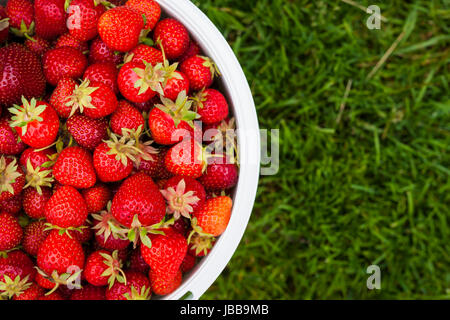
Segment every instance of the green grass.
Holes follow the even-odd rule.
[[[450,231],[449,226],[450,204],[450,100],[449,96],[450,8],[448,1],[378,1],[354,0],[363,5],[378,4],[389,22],[382,23],[381,30],[370,30],[366,27],[367,13],[342,1],[264,0],[247,1],[229,0],[203,0],[196,2],[226,36],[242,64],[254,94],[261,128],[280,128],[281,144],[280,170],[277,176],[262,177],[253,214],[244,238],[226,270],[204,296],[203,299],[345,299],[450,298]],[[381,291],[371,292],[366,288],[366,268],[374,263],[381,266]],[[368,79],[369,74],[400,35],[398,46],[372,78]],[[352,85],[345,100],[346,88],[351,79]]]

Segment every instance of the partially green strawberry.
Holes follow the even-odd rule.
[[[37,149],[46,147],[52,144],[56,140],[59,129],[59,118],[56,112],[50,104],[40,101],[36,101],[34,98],[28,101],[22,96],[22,106],[15,105],[13,108],[9,108],[9,111],[13,114],[10,125],[15,128],[19,136],[23,142],[32,147]]]

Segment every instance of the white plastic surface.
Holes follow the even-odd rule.
[[[238,139],[240,150],[240,175],[234,198],[234,204],[231,219],[228,227],[224,234],[219,238],[210,254],[185,278],[179,289],[163,299],[199,299],[218,277],[226,266],[240,243],[251,215],[255,199],[259,177],[260,163],[260,147],[259,128],[256,111],[251,91],[243,71],[237,59],[229,45],[221,33],[201,10],[188,0],[157,0],[166,14],[178,20],[188,28],[192,37],[196,39],[206,55],[212,58],[217,65],[222,75],[220,79],[222,87],[225,91],[236,120],[238,131]],[[191,295],[186,296],[190,291]]]

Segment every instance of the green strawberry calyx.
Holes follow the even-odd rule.
[[[47,296],[51,294],[57,290],[61,284],[66,286],[70,284],[74,289],[80,289],[83,287],[78,283],[82,282],[76,280],[80,280],[83,269],[73,273],[64,273],[59,275],[57,271],[55,270],[49,275],[39,268],[35,267],[38,273],[45,279],[55,284],[55,285],[50,291],[45,294]]]
[[[107,155],[113,155],[117,161],[121,162],[124,166],[128,166],[128,159],[136,163],[136,156],[143,153],[140,149],[136,147],[136,143],[134,139],[127,135],[120,137],[120,140],[117,135],[112,133],[111,135],[111,139],[107,141],[104,141],[107,145],[110,150],[107,153]]]
[[[15,279],[11,279],[8,275],[5,274],[3,278],[4,278],[4,280],[0,282],[0,296],[5,297],[9,299],[13,298],[14,296],[18,296],[22,294],[30,287],[31,287],[32,283],[29,279],[29,275],[28,275],[22,279],[18,274]]]
[[[98,214],[93,214],[92,217],[97,221],[93,228],[98,236],[103,235],[105,244],[111,235],[115,239],[127,240],[126,232],[122,232],[120,228],[120,224],[114,217],[111,213],[111,209],[112,203],[110,200],[107,205],[107,209],[103,211]]]
[[[39,195],[42,195],[42,187],[52,187],[52,183],[54,179],[52,175],[52,170],[41,170],[40,166],[33,168],[30,158],[29,160],[28,158],[26,166],[26,180],[27,182],[24,188],[32,187],[36,189]]]
[[[212,249],[213,244],[216,240],[213,236],[209,235],[199,235],[201,234],[195,232],[190,238],[188,243],[190,244],[190,248],[195,251],[195,253],[198,257],[201,253],[205,256],[207,255],[210,249]]]
[[[16,181],[22,174],[17,170],[18,168],[16,159],[14,159],[8,164],[6,164],[6,159],[3,155],[0,159],[0,194],[4,192],[8,192],[14,195],[14,190],[13,185]]]
[[[204,66],[210,69],[212,79],[213,77],[213,80],[215,76],[221,76],[221,75],[220,71],[215,63],[211,58],[204,56],[198,56],[204,60],[203,65]]]
[[[10,28],[11,32],[17,36],[22,37],[31,38],[30,35],[31,37],[34,33],[35,27],[35,23],[33,20],[28,27],[23,19],[22,20],[20,26],[20,28],[16,28],[12,27]],[[0,31],[2,30],[1,28]]]
[[[92,103],[92,95],[99,87],[90,87],[90,83],[89,79],[85,79],[80,85],[76,85],[72,95],[68,99],[68,101],[65,106],[72,107],[69,118],[72,116],[78,111],[83,114],[85,108],[95,109],[95,107]]]
[[[193,211],[192,205],[197,204],[200,200],[194,193],[193,191],[186,192],[186,184],[184,179],[181,179],[175,189],[170,187],[165,190],[160,190],[160,191],[166,200],[168,204],[167,210],[169,214],[173,214],[174,219],[177,220],[182,216],[190,219]]]
[[[126,285],[127,282],[125,273],[122,269],[123,264],[122,263],[118,256],[118,250],[115,250],[112,254],[100,253],[100,255],[104,258],[103,262],[108,268],[102,273],[101,277],[108,277],[109,290],[114,285],[115,281],[117,281]]]
[[[171,116],[174,122],[176,129],[182,120],[186,122],[194,129],[194,125],[193,121],[200,118],[200,115],[195,112],[191,110],[194,101],[187,96],[186,91],[181,91],[177,98],[175,102],[161,95],[161,100],[162,104],[157,104],[156,107],[165,113]]]
[[[37,100],[33,97],[29,102],[23,95],[21,99],[22,101],[22,106],[14,105],[14,107],[8,109],[12,114],[10,126],[17,128],[17,127],[22,129],[22,135],[25,135],[27,131],[27,125],[35,121],[42,122],[43,120],[41,114],[46,110],[47,106],[45,103],[37,103]]]
[[[10,18],[9,20],[9,18],[5,18],[0,20],[0,31],[2,31],[8,28],[10,24],[9,23]]]
[[[145,61],[143,61],[145,68],[137,68],[131,69],[135,72],[139,79],[134,83],[134,88],[139,88],[138,95],[141,95],[148,91],[149,89],[162,95],[164,94],[163,89],[164,83],[167,83],[166,74],[167,74],[162,63],[158,63],[156,66],[152,66],[152,64]]]
[[[133,286],[130,288],[131,294],[129,293],[128,292],[123,295],[127,300],[149,300],[151,296],[151,292],[150,287],[148,288],[145,286],[142,287],[140,292]]]
[[[137,169],[139,168],[142,160],[147,161],[152,161],[152,162],[156,161],[153,156],[159,153],[159,150],[152,146],[154,141],[141,142],[143,136],[148,135],[148,130],[144,133],[144,128],[141,124],[137,129],[137,130],[125,128],[122,128],[122,136],[128,137],[129,139],[133,139],[135,142],[135,146],[140,152],[136,155],[136,159],[134,163]]]

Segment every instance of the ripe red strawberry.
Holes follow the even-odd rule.
[[[119,92],[117,81],[118,74],[118,70],[115,64],[111,62],[102,62],[100,63],[91,64],[86,70],[84,74],[83,79],[87,79],[92,82],[100,82],[110,87],[113,92],[117,95]]]
[[[186,75],[185,76],[182,72],[176,71],[175,71],[169,79],[163,89],[164,93],[164,97],[175,101],[181,92],[185,91],[183,92],[189,93],[190,89],[190,86],[189,81]]]
[[[0,202],[0,212],[5,212],[10,214],[14,216],[17,216],[18,214],[22,209],[23,193],[21,193],[16,195],[9,199]]]
[[[210,58],[202,56],[197,55],[187,59],[180,64],[180,69],[188,78],[190,83],[190,87],[192,91],[199,91],[203,89],[208,88],[213,84],[214,78],[216,74],[220,74],[214,62]]]
[[[69,300],[90,301],[97,301],[106,300],[105,292],[105,288],[103,287],[97,287],[89,284],[82,286],[84,287],[78,290],[74,290]]]
[[[52,40],[65,33],[68,31],[66,25],[67,15],[64,8],[65,0],[34,0],[35,18],[36,28],[35,26],[36,35],[48,40]]]
[[[50,289],[64,283],[64,277],[61,275],[68,274],[76,276],[78,272],[80,273],[84,266],[85,258],[84,252],[82,246],[77,240],[70,237],[66,234],[60,234],[58,230],[53,230],[39,248],[37,258],[37,265],[41,271],[49,278],[57,282]]]
[[[215,163],[208,165],[206,171],[203,175],[199,180],[206,189],[210,191],[217,191],[226,190],[232,188],[237,184],[238,178],[238,169],[237,165],[233,164],[221,163]]]
[[[106,288],[106,300],[146,300],[150,299],[151,293],[151,287],[149,279],[145,275],[138,272],[132,271],[126,271],[125,276],[127,281],[126,284],[117,282],[110,288]]]
[[[201,177],[206,168],[207,158],[200,143],[192,139],[183,141],[171,148],[167,154],[165,160],[165,165],[168,171],[175,175],[187,176],[195,179]]]
[[[106,119],[93,119],[84,115],[79,114],[75,114],[68,119],[66,123],[67,128],[71,135],[78,145],[89,150],[94,150],[103,140],[107,139],[108,135],[108,125]]]
[[[70,230],[68,231],[69,235],[73,237],[75,239],[80,243],[87,243],[92,239],[93,235],[94,234],[92,229],[91,228],[91,224],[87,221],[84,225],[76,230]]]
[[[164,188],[161,192],[166,200],[168,205],[167,210],[169,214],[173,214],[176,220],[183,216],[189,219],[192,213],[202,208],[206,199],[206,193],[204,188],[197,180],[187,177],[177,176],[168,180],[165,185]]]
[[[54,48],[66,47],[71,47],[76,49],[83,53],[87,52],[89,50],[87,42],[74,38],[70,33],[66,33],[66,34],[61,35],[57,40],[54,46]]]
[[[116,194],[113,199],[111,210],[112,215],[116,218],[118,222],[128,228],[132,227],[133,221],[137,215],[137,217],[141,225],[145,227],[154,225],[162,221],[165,215],[166,208],[164,199],[156,185],[150,177],[143,173],[138,173],[127,179],[122,185]]]
[[[54,180],[51,169],[53,165],[53,161],[52,160],[56,152],[53,148],[39,150],[31,148],[27,148],[22,154],[19,161],[20,165],[25,168],[26,178],[27,183],[25,187],[27,188],[30,187],[35,189],[38,193],[42,194],[42,187],[51,187]]]
[[[189,46],[190,40],[189,34],[186,28],[178,21],[174,19],[169,18],[160,21],[156,26],[154,31],[153,40],[161,45],[164,50],[166,57],[170,60],[175,60],[180,57],[185,53]]]
[[[28,188],[24,190],[23,195],[23,207],[26,214],[31,218],[36,219],[40,219],[45,217],[45,208],[48,201],[49,201],[53,194],[51,189],[47,187],[43,187],[41,190],[41,194],[34,188]]]
[[[118,102],[116,96],[110,87],[103,83],[99,82],[90,82],[89,80],[85,80],[79,85],[77,85],[71,96],[67,105],[72,107],[71,116],[78,110],[82,113],[91,118],[97,119],[105,117],[113,113],[118,108]]]
[[[112,116],[111,115],[110,125],[113,132],[118,135],[123,135],[122,129],[128,129],[137,131],[139,127],[144,128],[145,126],[145,122],[144,118],[141,113],[135,108],[131,104],[124,100],[119,102],[119,106]]]
[[[154,141],[163,145],[172,145],[179,142],[184,139],[194,137],[194,125],[193,121],[199,116],[195,112],[191,111],[192,101],[188,100],[185,90],[178,97],[175,102],[164,97],[160,97],[163,104],[159,104],[149,113],[149,125]]]
[[[9,19],[7,16],[5,8],[2,6],[0,6],[0,45],[8,39],[9,29],[10,24],[9,23]]]
[[[0,49],[0,105],[10,105],[20,102],[22,96],[28,99],[34,97],[38,97],[44,95],[45,89],[45,79],[41,63],[39,58],[24,46],[16,43],[14,43]]]
[[[116,182],[127,178],[131,173],[133,169],[133,162],[136,151],[133,147],[135,141],[131,140],[131,146],[127,137],[123,137],[119,140],[113,133],[110,140],[102,143],[95,149],[93,158],[95,170],[99,179],[103,182]]]
[[[28,0],[9,0],[6,4],[6,12],[9,19],[10,28],[13,33],[19,36],[24,36],[25,34],[29,36],[33,35],[34,31],[34,21],[35,17],[34,8],[32,1]]]
[[[45,294],[45,290],[37,284],[33,282],[27,289],[23,291],[23,293],[18,294],[13,297],[13,300],[24,301],[29,301],[36,300]]]
[[[23,170],[17,164],[17,159],[13,158],[1,156],[0,159],[0,202],[7,200],[21,193],[25,184],[25,179]]]
[[[55,109],[60,117],[65,119],[69,118],[72,110],[72,106],[68,105],[70,98],[73,94],[74,91],[77,86],[77,82],[71,78],[64,78],[58,81],[57,86],[53,92],[50,99],[50,103]]]
[[[149,276],[149,280],[150,278],[152,292],[157,295],[162,296],[168,295],[172,293],[181,286],[182,279],[182,273],[180,269],[176,274],[175,277],[170,277],[163,275],[157,273],[150,269]]]
[[[72,0],[70,4],[67,9],[68,15],[68,24],[69,33],[75,38],[81,41],[88,41],[93,39],[97,36],[98,32],[97,27],[98,21],[100,17],[106,10],[102,3],[92,0]]]
[[[57,291],[55,292],[50,293],[52,294],[46,294],[42,296],[41,296],[36,300],[49,301],[61,301],[66,299]]]
[[[226,229],[228,225],[231,215],[232,203],[232,199],[227,196],[221,196],[207,200],[203,208],[193,214],[196,221],[192,224],[201,228],[201,233],[205,233],[212,236],[216,237],[221,235]]]
[[[61,47],[59,48],[55,48],[45,53],[42,60],[44,73],[47,80],[52,86],[56,86],[61,79],[66,78],[81,78],[88,64],[87,58],[83,54],[83,53],[76,49],[71,47]]]
[[[100,37],[98,37],[92,41],[89,53],[89,60],[90,64],[98,63],[103,62],[110,62],[116,65],[123,63],[123,53],[116,52],[108,47],[102,40]]]
[[[8,267],[17,267],[19,268],[17,275],[19,275],[23,278],[29,275],[29,280],[31,281],[35,279],[37,273],[33,262],[23,251],[19,250],[14,250],[7,253],[6,256],[0,256],[0,270],[4,267],[6,267],[2,269],[4,270]],[[0,272],[0,281],[3,280],[2,277],[4,274],[1,270]]]
[[[40,170],[44,170],[53,166],[49,162],[52,155],[53,155],[57,152],[53,148],[49,148],[40,150],[33,148],[27,148],[22,154],[19,160],[20,165],[26,168],[29,160],[32,168],[39,168]],[[45,163],[45,168],[43,167]]]
[[[195,103],[194,104],[197,112],[201,117],[201,121],[206,124],[214,124],[220,122],[228,117],[229,111],[228,103],[222,93],[217,90],[213,89],[207,89],[199,92],[194,99]]]
[[[15,128],[19,136],[23,142],[32,147],[37,149],[47,147],[55,141],[57,137],[59,129],[59,119],[57,113],[50,104],[41,101],[37,102],[34,98],[29,101],[22,97],[22,105],[9,108],[9,111],[13,114],[10,125]]]
[[[182,235],[170,228],[160,230],[165,234],[150,234],[149,236],[151,240],[151,249],[142,243],[141,248],[141,253],[144,259],[150,267],[153,272],[158,276],[165,276],[169,278],[174,278],[179,271],[182,262],[188,250],[188,245],[186,240]]]
[[[87,258],[84,271],[83,271],[85,279],[91,284],[95,286],[105,286],[109,285],[109,289],[113,286],[116,281],[120,283],[126,283],[125,275],[121,268],[122,268],[123,264],[121,260],[119,259],[117,250],[111,254],[105,250],[101,250],[93,253]]]
[[[50,233],[50,231],[46,231],[46,226],[44,220],[40,220],[32,222],[27,226],[26,226],[24,230],[24,234],[22,244],[23,248],[26,252],[32,256],[37,256],[38,250],[46,238]]]
[[[181,267],[181,271],[184,273],[186,273],[190,271],[195,267],[196,263],[196,257],[190,253],[188,252],[185,257],[185,258],[182,263]]]
[[[159,20],[161,15],[161,10],[160,6],[156,1],[152,0],[128,0],[125,5],[131,8],[144,15],[146,19],[146,23],[144,28],[148,30],[153,30],[155,26]]]
[[[130,260],[129,270],[130,270],[146,274],[148,273],[150,268],[148,264],[146,263],[141,254],[141,249],[137,249],[132,251],[131,256],[129,262]]]
[[[105,249],[108,250],[123,250],[127,248],[130,244],[130,241],[127,239],[123,239],[116,235],[114,232],[110,231],[110,236],[106,237],[106,233],[99,233],[95,235],[96,242],[100,247]],[[93,226],[95,227],[100,226],[102,226],[101,222],[100,222]],[[103,229],[100,227],[99,231]],[[105,231],[107,227],[105,226]]]
[[[153,98],[157,95],[157,90],[162,90],[162,84],[164,81],[164,73],[160,64],[155,68],[149,63],[139,61],[137,62],[128,62],[120,69],[118,77],[118,84],[121,94],[128,100],[132,102],[139,103],[146,102]]]
[[[34,37],[29,39],[25,40],[25,45],[30,51],[34,53],[41,58],[46,52],[52,48],[52,46],[50,42],[40,37],[35,35]]]
[[[60,154],[53,168],[53,173],[56,180],[62,184],[81,189],[92,187],[96,182],[96,176],[93,164],[92,155],[86,150],[80,147],[75,146],[64,149]]]
[[[23,236],[23,232],[21,227],[18,222],[17,218],[7,213],[0,213],[0,252],[10,250],[14,248],[20,244]]]
[[[132,50],[126,55],[125,60],[127,62],[141,62],[145,61],[151,65],[155,66],[159,63],[163,63],[164,59],[163,55],[161,51],[153,47],[143,44],[139,44]]]
[[[19,138],[17,132],[10,127],[9,123],[9,119],[5,116],[0,119],[0,154],[10,155],[14,155],[22,153],[25,150],[26,146]]]
[[[173,175],[172,173],[168,172],[165,166],[165,158],[169,150],[170,149],[164,148],[160,148],[159,153],[154,155],[151,155],[152,159],[150,160],[141,160],[139,165],[138,170],[145,173],[151,177],[157,180],[164,179],[170,179]]]
[[[100,36],[107,46],[113,50],[123,52],[127,52],[133,49],[138,44],[141,31],[144,27],[144,19],[142,15],[133,9],[126,7],[117,7],[105,12],[100,18],[98,24],[98,31]]]
[[[201,50],[197,42],[191,39],[189,46],[186,52],[178,59],[180,63],[184,62],[187,59],[200,54],[201,52]]]
[[[112,200],[112,195],[110,189],[105,185],[100,183],[90,188],[82,190],[82,194],[86,202],[87,207],[89,213],[97,213],[107,208],[108,201]]]
[[[45,213],[46,218],[49,223],[57,227],[65,229],[72,228],[76,228],[82,226],[85,222],[88,216],[87,207],[83,197],[81,195],[76,189],[70,186],[64,186],[57,190],[47,203]]]
[[[13,298],[21,294],[29,288],[36,276],[36,270],[34,269],[34,265],[31,259],[26,254],[19,250],[15,250],[6,254],[6,257],[0,257],[0,296],[6,296],[9,298]]]

